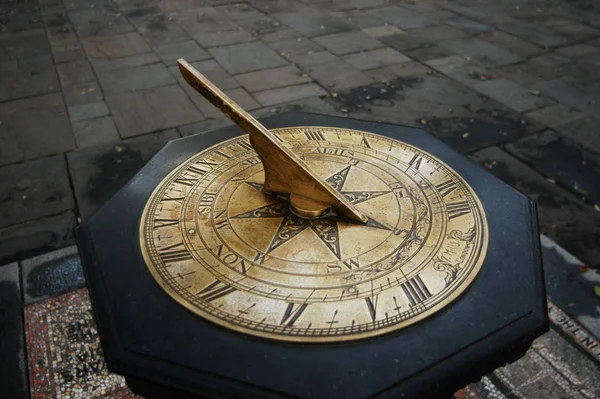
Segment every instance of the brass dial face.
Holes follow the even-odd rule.
[[[484,210],[474,192],[458,174],[438,159],[421,150],[397,140],[366,132],[330,127],[292,127],[271,131],[369,219],[364,223],[331,214],[313,219],[299,217],[291,210],[287,198],[262,193],[264,175],[262,165],[246,135],[223,142],[196,154],[168,175],[153,192],[145,208],[140,225],[140,244],[145,261],[155,280],[171,297],[196,314],[227,328],[261,337],[294,342],[340,342],[376,336],[406,327],[435,313],[454,301],[472,282],[481,268],[487,248],[488,232]]]

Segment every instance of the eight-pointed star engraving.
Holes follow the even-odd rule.
[[[339,241],[339,229],[338,222],[357,224],[377,229],[392,230],[388,227],[371,218],[364,224],[347,218],[337,216],[318,219],[307,219],[299,217],[290,211],[288,203],[283,202],[278,202],[260,207],[253,210],[241,213],[232,217],[233,219],[262,218],[283,218],[273,238],[266,251],[268,253],[288,242],[309,227],[337,258],[341,260],[341,253]],[[344,191],[343,187],[350,170],[350,165],[328,177],[325,181],[343,195],[353,204],[358,204],[391,192],[392,191]],[[262,184],[254,182],[245,182],[250,186],[259,191],[262,189]]]

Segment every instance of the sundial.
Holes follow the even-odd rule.
[[[200,151],[166,176],[150,197],[140,222],[140,246],[150,273],[169,295],[191,311],[225,327],[264,338],[311,343],[346,341],[375,336],[406,327],[440,310],[459,296],[475,278],[485,258],[488,235],[485,213],[475,193],[457,172],[426,151],[388,137],[357,130],[314,126],[285,128],[269,131],[183,60],[178,63],[186,80],[248,133]]]
[[[187,82],[236,123],[235,127],[178,140],[166,146],[125,188],[79,228],[78,239],[109,369],[125,375],[134,392],[153,397],[369,397],[375,395],[426,397],[444,396],[523,353],[533,339],[547,328],[535,204],[419,129],[311,115],[282,117],[268,128],[247,113],[183,59],[178,67]]]

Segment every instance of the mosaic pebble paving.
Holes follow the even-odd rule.
[[[81,289],[25,307],[27,352],[29,368],[30,391],[34,399],[56,398],[60,399],[97,398],[126,399],[140,398],[127,388],[124,378],[108,371],[104,360],[88,294],[86,289]],[[558,398],[591,399],[600,397],[600,388],[588,386],[564,359],[558,357],[545,335],[536,341],[524,357],[516,362],[498,369],[493,373],[455,393],[455,399],[538,399],[540,392],[545,392],[545,398]],[[549,304],[550,321],[565,335],[569,335],[591,359],[597,360],[600,347],[597,340],[576,322],[553,304]]]
[[[113,398],[118,399],[141,398],[128,390],[124,378],[108,371],[104,360],[88,294],[85,288],[32,305],[26,306],[25,311],[27,351],[29,368],[30,390],[34,399],[55,398],[59,399],[98,398]]]

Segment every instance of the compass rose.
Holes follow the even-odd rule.
[[[341,253],[339,239],[339,223],[350,223],[372,228],[387,230],[391,231],[393,229],[367,216],[367,222],[363,223],[341,216],[331,216],[323,218],[310,219],[299,217],[290,210],[289,204],[282,202],[278,202],[241,213],[232,217],[234,219],[283,218],[266,251],[267,254],[279,247],[291,241],[303,231],[310,228],[337,259],[341,259]],[[350,202],[355,205],[365,202],[391,192],[391,190],[385,191],[345,191],[343,187],[352,166],[347,166],[324,180]],[[260,183],[252,182],[245,183],[260,192],[264,186]]]

